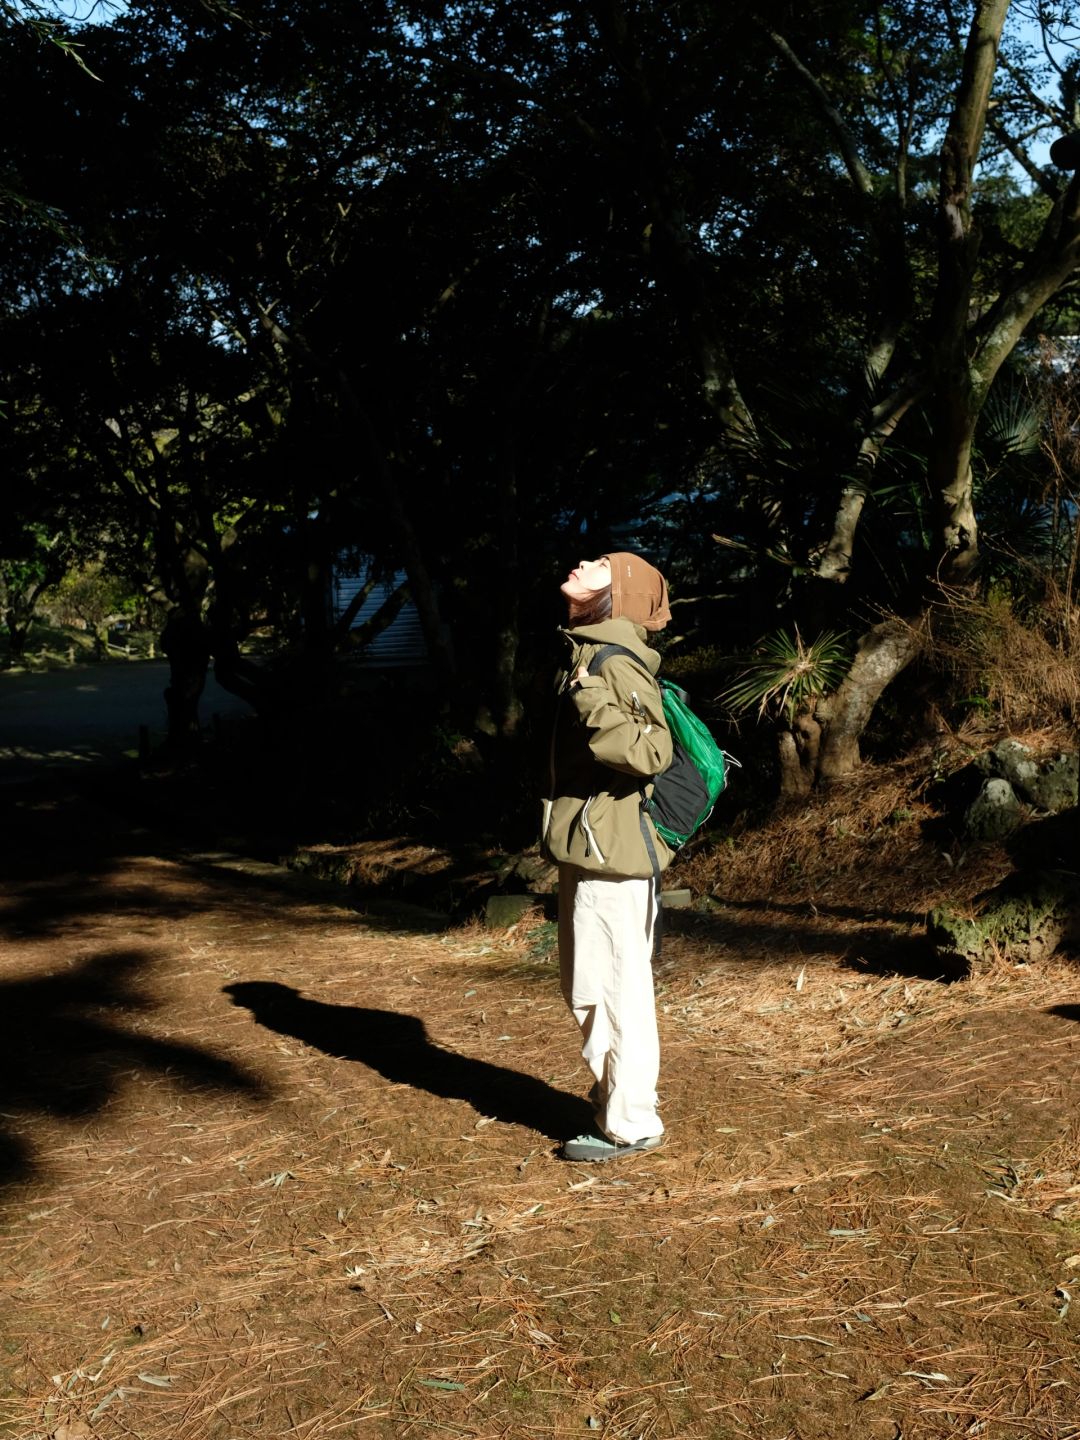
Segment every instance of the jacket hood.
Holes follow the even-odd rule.
[[[644,627],[622,617],[573,628],[565,628],[560,631],[571,645],[591,644],[598,647],[609,644],[619,644],[634,652],[647,667],[650,673],[655,676],[660,671],[661,655],[647,644],[647,633]]]

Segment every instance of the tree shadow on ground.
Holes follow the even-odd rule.
[[[130,916],[134,927],[142,920],[164,917],[174,920],[203,913],[208,906],[198,901],[166,897],[150,884],[115,883],[113,870],[104,866],[88,867],[80,874],[67,874],[6,899],[0,909],[0,929],[19,939],[38,940],[69,933],[73,924],[92,926],[96,920],[111,921],[122,915]]]
[[[240,905],[246,916],[280,906],[289,908],[291,923],[298,925],[355,927],[360,912],[366,927],[393,932],[443,931],[451,918],[393,898],[386,899],[230,853],[192,854],[172,836],[139,829],[94,798],[103,787],[100,776],[82,778],[77,786],[70,775],[39,775],[33,782],[0,792],[0,872],[5,882],[0,892],[0,931],[22,942],[68,937],[84,926],[130,916],[130,933],[137,937],[162,916],[174,921],[203,915],[223,905]],[[178,875],[198,877],[199,889],[159,883],[158,872],[132,869],[141,860],[170,862],[179,867]]]
[[[744,911],[765,910],[802,916],[819,915],[862,921],[874,920],[904,924],[918,923],[923,917],[922,912],[882,910],[872,908],[830,904],[815,900],[812,904],[808,901],[783,902],[770,899],[740,899],[724,897],[720,902],[724,908]]]
[[[223,987],[237,1005],[249,1009],[259,1024],[276,1033],[296,1038],[330,1055],[364,1064],[389,1081],[425,1090],[441,1098],[466,1100],[480,1115],[538,1131],[554,1140],[563,1140],[593,1127],[593,1111],[585,1100],[554,1088],[532,1076],[441,1048],[430,1040],[419,1017],[380,1009],[334,1005],[306,999],[291,987],[275,982],[236,982]]]
[[[906,940],[898,936],[879,954],[869,945],[864,954],[847,958],[842,962],[846,968],[858,973],[885,977],[893,975],[907,979],[928,980],[948,985],[968,979],[971,973],[968,963],[958,957],[940,956],[924,938],[913,937]]]
[[[151,1010],[154,1005],[135,990],[135,974],[152,958],[142,951],[104,952],[61,974],[0,982],[0,1111],[6,1124],[0,1128],[0,1185],[28,1178],[35,1171],[34,1134],[42,1118],[76,1120],[99,1113],[126,1080],[141,1069],[168,1077],[171,1082],[192,1090],[207,1088],[242,1092],[255,1099],[266,1094],[262,1081],[233,1064],[197,1047],[144,1035],[125,1028],[118,1017]]]
[[[775,913],[782,908],[766,900],[745,903],[738,914],[702,914],[678,909],[665,916],[665,933],[696,939],[711,945],[722,945],[751,966],[770,965],[780,960],[795,963],[833,960],[862,972],[950,982],[966,975],[966,966],[951,968],[928,943],[925,936],[896,928],[897,924],[908,920],[906,913],[878,924],[856,927],[830,923],[823,913],[817,918],[804,912],[799,920],[787,920]],[[866,912],[855,912],[855,918],[868,919]]]

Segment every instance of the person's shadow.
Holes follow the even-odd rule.
[[[236,1004],[249,1009],[258,1023],[275,1032],[297,1038],[333,1056],[365,1064],[389,1081],[407,1084],[442,1098],[465,1100],[483,1116],[533,1129],[559,1142],[594,1128],[594,1114],[588,1102],[515,1070],[458,1054],[432,1043],[420,1018],[411,1015],[362,1007],[333,1005],[306,999],[291,987],[275,982],[254,981],[234,983],[223,987]]]

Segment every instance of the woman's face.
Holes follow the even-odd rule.
[[[588,603],[594,595],[608,587],[611,582],[610,563],[606,556],[596,560],[583,560],[567,577],[560,588],[563,595],[572,603]]]

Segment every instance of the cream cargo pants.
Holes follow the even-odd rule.
[[[559,949],[562,992],[578,1023],[584,1043],[582,1055],[596,1079],[600,1103],[597,1119],[601,1129],[616,1142],[631,1143],[664,1133],[658,1113],[656,1087],[659,1070],[659,1050],[651,958],[655,895],[651,879],[601,877],[568,865],[559,866]]]

